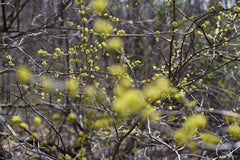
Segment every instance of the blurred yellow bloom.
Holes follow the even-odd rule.
[[[200,136],[201,140],[206,143],[210,145],[215,145],[219,143],[220,143],[221,139],[219,137],[214,135],[210,133],[201,133]]]
[[[75,113],[69,113],[68,118],[67,116],[67,120],[69,123],[73,123],[77,117]]]
[[[234,124],[230,125],[228,129],[228,133],[231,135],[234,140],[239,139],[240,137],[240,128],[237,124]]]
[[[38,127],[41,125],[41,118],[39,117],[35,117],[34,120],[34,124],[37,128]]]
[[[121,95],[113,105],[113,109],[118,113],[123,114],[131,114],[136,113],[140,111],[144,108],[145,104],[145,102],[139,90],[130,89],[125,92],[125,93]]]
[[[67,79],[65,82],[65,86],[67,91],[68,91],[71,96],[76,96],[78,94],[79,90],[78,85],[76,80],[72,79]]]
[[[28,125],[27,124],[23,122],[24,123],[20,123],[20,127],[23,129],[27,129],[28,127]]]
[[[48,91],[54,88],[54,84],[50,78],[43,77],[42,80],[42,87],[46,90]]]
[[[38,136],[36,132],[33,132],[30,138],[33,139],[39,138],[38,137]]]
[[[32,73],[31,71],[28,67],[24,66],[19,66],[17,69],[16,74],[15,72],[16,76],[16,77],[20,82],[25,83],[29,83],[32,78]]]
[[[12,118],[12,122],[14,125],[18,125],[22,120],[23,119],[19,116],[13,116]]]
[[[109,38],[106,42],[106,50],[109,51],[114,51],[118,50],[123,51],[124,44],[121,38],[117,37],[111,37],[113,38]]]
[[[54,123],[57,124],[58,124],[61,118],[61,115],[57,113],[56,113],[54,114],[53,114],[52,118]]]
[[[93,27],[94,31],[100,34],[104,33],[105,34],[111,34],[113,32],[112,27],[112,25],[110,21],[103,19],[98,19],[94,22]]]
[[[112,66],[108,68],[109,73],[113,75],[114,76],[123,76],[126,72],[127,74],[127,68],[122,65],[120,65],[114,64],[116,65],[112,65]]]
[[[105,11],[107,9],[108,5],[108,0],[92,0],[91,3],[91,7],[93,11],[101,12],[101,13]]]

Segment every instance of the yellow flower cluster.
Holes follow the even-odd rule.
[[[67,21],[67,22],[71,28],[74,24],[74,22],[73,21]]]
[[[39,50],[38,51],[38,55],[42,55],[44,58],[46,55],[47,51],[45,51],[41,49]]]
[[[56,113],[54,114],[53,114],[52,118],[54,123],[57,124],[60,122],[61,116],[60,114]]]
[[[39,117],[35,117],[34,120],[34,124],[37,128],[38,127],[41,125],[41,118]]]
[[[169,80],[165,78],[160,78],[158,79],[157,79],[148,85],[145,85],[143,88],[143,94],[146,101],[151,101],[164,98],[168,96],[174,95],[177,91],[177,89],[172,87],[171,86]]]
[[[172,25],[174,28],[178,26],[178,23],[174,21],[173,23],[172,21]]]
[[[31,81],[32,77],[32,73],[30,69],[28,67],[24,66],[19,66],[17,69],[16,74],[15,72],[16,76],[16,77],[18,80],[19,81],[22,83],[29,83]]]
[[[145,102],[141,94],[141,92],[135,89],[131,89],[124,92],[118,99],[112,106],[115,111],[119,114],[131,114],[136,113],[143,109],[145,106]]]
[[[48,91],[54,88],[54,84],[50,78],[46,77],[42,77],[41,82],[42,80],[42,87],[47,91]]]
[[[14,66],[14,63],[12,62],[12,58],[10,54],[6,56],[6,60],[7,58],[9,60],[8,64],[9,62],[9,65]]]
[[[38,138],[38,136],[36,132],[33,132],[30,138],[33,140],[34,139]]]
[[[206,143],[210,145],[215,145],[219,143],[220,143],[221,139],[217,136],[216,136],[211,133],[205,132],[206,133],[201,133],[200,136],[201,140]]]
[[[231,122],[235,122],[240,123],[240,118],[238,118],[230,116],[224,116],[225,120],[230,123]]]
[[[44,67],[47,67],[47,62],[45,61],[43,61],[42,64]]]
[[[68,118],[67,116],[67,121],[70,123],[74,123],[74,122],[77,117],[78,116],[74,113],[69,113]]]
[[[129,76],[125,76],[127,77],[120,78],[120,79],[116,85],[114,89],[114,92],[116,96],[120,96],[124,94],[127,90],[131,88],[133,81]]]
[[[181,128],[175,131],[173,137],[180,145],[184,145],[190,142],[191,142],[192,138],[194,138],[195,137],[198,130],[206,128],[208,121],[206,117],[200,114],[196,114],[198,115],[193,115],[188,118]]]
[[[60,48],[56,48],[55,50],[62,58],[64,53]]]
[[[94,126],[96,129],[106,128],[110,126],[113,122],[114,121],[113,118],[107,117],[103,117],[105,118],[100,118],[95,121]]]
[[[196,106],[197,104],[198,103],[194,100],[190,102],[184,104],[185,106],[190,108]]]
[[[22,122],[21,124],[20,122],[20,127],[23,129],[27,129],[28,127],[28,125],[26,123]]]
[[[127,67],[124,65],[113,65],[110,67],[108,67],[108,70],[110,74],[119,78],[121,78],[123,75],[124,77],[127,72]]]
[[[103,12],[107,9],[108,5],[108,0],[92,0],[91,3],[91,7],[93,11],[96,11],[102,13]]]
[[[74,79],[70,78],[72,79],[67,79],[65,82],[65,86],[67,91],[69,92],[70,96],[74,96],[73,97],[77,95],[79,93],[78,82]]]
[[[81,148],[81,149],[78,154],[77,157],[78,160],[87,160],[86,156],[85,158],[84,155],[86,151],[86,149],[85,148]]]
[[[123,51],[124,44],[121,38],[117,37],[113,37],[109,39],[106,41],[106,50],[109,51]]]
[[[113,32],[112,27],[112,25],[110,21],[103,19],[98,19],[94,22],[93,27],[94,31],[100,34],[111,34]]]
[[[6,56],[7,59],[11,61],[12,61],[12,58],[10,54]]]
[[[79,138],[77,140],[77,145],[80,146],[83,144],[87,136],[83,133],[85,132],[81,132],[80,134],[79,132]]]
[[[75,0],[75,2],[78,6],[79,5],[83,3],[83,0]]]
[[[102,38],[106,38],[111,34],[117,30],[115,28],[114,30],[110,21],[102,18],[100,18],[96,20],[93,25],[93,29],[96,33],[93,34],[95,35],[100,34]],[[102,49],[102,45],[107,51],[123,51],[124,44],[121,38],[117,37],[113,37],[108,39],[103,43],[98,45],[100,49]],[[100,14],[105,11],[108,6],[108,1],[106,0],[92,0],[91,2],[91,6],[93,10],[93,11],[101,13],[98,15],[100,16],[103,14]],[[121,36],[125,34],[125,31],[123,30],[119,30],[117,34],[119,36]],[[110,16],[112,20],[118,22],[119,20],[118,18],[112,17]],[[104,17],[108,16],[107,15],[105,12]]]
[[[234,124],[230,125],[228,129],[228,133],[231,135],[234,140],[236,140],[240,138],[240,128],[237,124]]]
[[[182,101],[183,97],[184,98],[186,94],[183,90],[180,90],[180,92],[174,95],[174,98],[179,101]]]
[[[134,89],[133,86],[133,81],[127,73],[127,69],[125,66],[119,65],[114,65],[108,69],[110,73],[118,78],[118,84],[117,82],[114,88],[114,93],[116,97],[116,101],[112,104],[112,107],[116,114],[117,115],[125,116],[133,114],[140,114],[143,119],[149,118],[152,120],[158,120],[159,116],[159,112],[158,114],[155,109],[151,104],[151,103],[163,98],[170,96],[172,96],[177,93],[177,89],[172,87],[168,79],[164,78],[157,78],[153,81],[150,83],[146,85],[141,89]]]
[[[12,123],[15,125],[19,125],[19,124],[22,120],[23,119],[19,116],[13,116],[12,119]]]
[[[125,31],[123,30],[119,30],[117,33],[118,36],[121,36],[125,34]]]

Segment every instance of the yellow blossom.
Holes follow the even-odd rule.
[[[14,125],[18,125],[22,120],[23,119],[19,116],[13,116],[12,118],[12,122]]]
[[[68,154],[65,155],[65,160],[71,160],[71,156]]]
[[[171,95],[176,92],[176,89],[172,87],[171,86],[169,80],[163,77],[162,77],[155,80],[151,83],[143,87],[143,93],[145,100],[154,100],[163,98]]]
[[[175,94],[174,97],[176,100],[181,101],[182,101],[183,97],[184,98],[186,94],[182,89],[180,92]]]
[[[106,128],[110,126],[112,124],[113,120],[113,118],[101,118],[97,120],[96,119],[94,126],[94,127],[98,129],[102,128]]]
[[[15,66],[15,64],[11,61],[7,62],[10,64],[8,65]]]
[[[44,58],[46,55],[47,51],[45,51],[41,49],[38,50],[38,55],[42,55]]]
[[[215,145],[219,143],[220,143],[221,139],[219,137],[214,135],[210,133],[201,133],[200,136],[201,140],[206,143],[210,145]]]
[[[187,142],[191,139],[191,135],[190,137],[189,135],[186,130],[187,129],[181,128],[177,130],[176,130],[173,135],[174,140],[179,144],[182,146],[183,145],[187,143],[189,143]]]
[[[11,55],[10,54],[6,56],[7,59],[11,61],[12,59]]]
[[[51,147],[51,152],[55,151],[57,148],[55,145]]]
[[[83,19],[82,17],[82,22],[86,23],[88,20],[88,19],[84,17]]]
[[[34,139],[38,138],[38,136],[36,132],[33,132],[30,138],[33,140]]]
[[[196,142],[192,141],[189,143],[188,142],[188,146],[191,151],[191,152],[195,152],[197,149],[198,148]]]
[[[35,117],[34,120],[34,124],[37,128],[38,127],[41,125],[41,118],[39,117]]]
[[[175,27],[177,27],[178,23],[174,21],[173,23],[172,21],[172,26]]]
[[[114,64],[116,65],[112,65],[112,66],[108,68],[109,73],[115,76],[121,76],[127,72],[127,68],[122,65],[120,65]]]
[[[94,10],[92,11],[103,12],[107,9],[108,5],[108,0],[92,0],[91,3],[91,8]]]
[[[125,31],[123,30],[119,30],[117,33],[118,36],[121,36],[125,34]]]
[[[20,127],[23,129],[27,129],[28,127],[28,125],[26,123],[22,122],[21,124],[20,122]]]
[[[112,25],[110,21],[102,19],[98,19],[94,21],[93,27],[94,31],[100,34],[104,33],[105,34],[111,34],[113,32],[112,27]]]
[[[121,95],[113,105],[113,109],[118,113],[123,114],[131,114],[136,113],[140,111],[144,108],[145,104],[144,98],[143,100],[141,93],[137,90],[131,89],[129,89],[122,95]]]
[[[221,1],[219,3],[218,1],[218,6],[221,7],[223,7],[223,5]]]
[[[74,22],[73,21],[67,21],[67,22],[71,28],[74,24]]]
[[[237,124],[233,124],[228,127],[228,132],[232,137],[235,141],[236,140],[240,138],[240,128]]]
[[[185,106],[190,108],[196,106],[197,104],[198,103],[194,100],[190,102],[184,104]]]
[[[67,120],[69,123],[73,123],[77,117],[75,113],[69,113],[68,118],[67,116]]]
[[[50,90],[54,87],[54,84],[50,78],[43,77],[42,80],[42,86],[45,90],[49,91]]]
[[[48,62],[44,61],[42,63],[43,66],[47,67],[47,63]]]
[[[123,129],[123,133],[125,134],[130,130],[127,130]]]
[[[17,78],[20,82],[25,83],[29,83],[32,78],[32,73],[30,69],[28,67],[24,66],[20,66],[17,68],[16,75]]]
[[[87,77],[89,75],[87,73],[83,73],[81,74],[83,77]]]
[[[160,31],[156,31],[155,34],[158,35],[160,34]]]
[[[83,0],[75,0],[75,2],[78,6],[79,5],[83,3]]]
[[[57,124],[58,124],[60,119],[61,119],[61,115],[57,113],[53,114],[52,118],[54,123]]]
[[[114,51],[118,50],[122,51],[123,49],[124,44],[121,38],[117,37],[114,37],[107,39],[106,44],[106,50],[110,51]]]
[[[206,128],[208,121],[206,117],[200,114],[196,114],[198,115],[193,115],[189,117],[185,123],[185,126],[188,128],[192,128],[194,130],[198,129],[202,129]]]
[[[72,79],[67,79],[65,82],[65,86],[67,91],[68,91],[71,96],[76,96],[78,94],[79,90],[77,81],[71,78]]]

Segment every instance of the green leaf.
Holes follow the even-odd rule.
[[[112,5],[111,7],[111,11],[113,11],[117,9],[117,5]]]
[[[213,77],[216,75],[212,72],[208,73],[207,76],[208,78]]]
[[[136,153],[138,150],[135,146],[131,151],[132,153]]]

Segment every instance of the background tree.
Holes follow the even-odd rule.
[[[27,0],[20,1],[8,0],[2,0],[0,13],[2,18],[0,23],[1,37],[0,51],[1,63],[0,73],[1,79],[1,142],[0,153],[1,159],[13,158],[18,159],[192,159],[220,159],[239,159],[239,140],[240,136],[239,119],[239,49],[239,1],[231,1],[147,0],[124,0],[118,1],[96,0],[87,1],[79,0],[53,0],[49,1]]]

